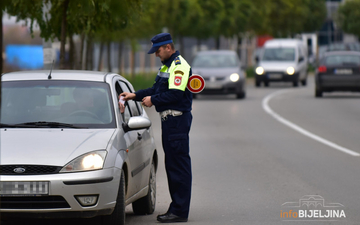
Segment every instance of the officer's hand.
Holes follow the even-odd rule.
[[[151,101],[151,96],[147,96],[143,98],[142,101],[142,105],[146,106],[147,107],[151,107],[153,105]]]
[[[126,101],[134,99],[136,96],[136,94],[134,93],[124,92],[120,94],[119,98],[119,100],[122,95],[124,97],[122,98]]]

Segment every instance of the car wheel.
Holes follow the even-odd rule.
[[[298,80],[294,81],[293,80],[293,85],[294,87],[298,87]]]
[[[147,195],[136,201],[132,203],[132,207],[135,214],[142,215],[151,214],[153,213],[155,209],[156,199],[156,173],[154,161],[153,161],[151,165],[149,180],[149,186]]]
[[[308,85],[307,84],[307,79],[305,77],[305,79],[301,81],[301,84],[304,86]]]
[[[238,99],[242,99],[245,98],[246,94],[243,90],[242,92],[236,94],[236,98]]]
[[[255,81],[255,85],[256,87],[260,87],[261,83],[260,81]]]
[[[315,90],[315,97],[322,97],[323,93],[321,89],[322,88],[316,87]]]
[[[106,225],[124,225],[125,223],[125,183],[124,172],[122,169],[120,181],[116,203],[114,210],[111,215],[105,216],[103,216],[103,224]]]
[[[269,81],[264,81],[264,86],[267,87],[269,86]]]

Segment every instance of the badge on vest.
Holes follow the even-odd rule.
[[[174,73],[176,74],[174,75],[178,74],[182,75],[180,76],[184,75],[184,72],[179,70],[176,70]]]
[[[178,57],[176,57],[174,61],[175,61],[175,65],[177,65],[181,64],[180,58]]]
[[[174,83],[175,86],[180,86],[182,81],[182,76],[177,76],[179,75],[175,76]]]

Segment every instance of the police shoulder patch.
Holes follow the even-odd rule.
[[[184,75],[184,72],[180,70],[177,70],[173,73],[177,74]]]
[[[175,61],[175,65],[177,65],[181,64],[180,58],[178,57],[177,57],[173,60]]]

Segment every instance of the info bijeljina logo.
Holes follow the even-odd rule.
[[[280,213],[280,218],[284,221],[333,221],[342,220],[346,219],[346,214],[344,210],[344,205],[337,203],[330,203],[326,202],[322,196],[318,195],[305,195],[295,202],[285,202],[282,206]]]

